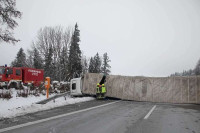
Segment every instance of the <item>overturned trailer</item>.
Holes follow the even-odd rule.
[[[127,76],[113,75],[109,75],[106,77],[106,81],[105,85],[107,89],[107,91],[106,96],[111,97],[127,100],[142,101],[158,102],[181,103],[195,103],[200,104],[200,76],[176,77],[151,77],[133,76],[135,77]],[[95,95],[96,93],[96,86],[98,82],[102,79],[103,75],[101,74],[92,73],[88,73],[83,76],[84,77],[73,79],[71,81],[70,88],[72,96],[73,95],[80,95],[84,94],[91,95]]]

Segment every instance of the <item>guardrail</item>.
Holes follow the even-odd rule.
[[[57,98],[68,95],[71,93],[69,91],[61,94],[58,94],[47,99],[42,100],[36,103],[37,104],[45,104]]]

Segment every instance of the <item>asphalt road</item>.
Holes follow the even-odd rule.
[[[0,121],[0,132],[11,127],[16,126],[20,124],[25,124],[29,122],[33,122],[34,124],[11,130],[5,131],[11,133],[75,133],[200,133],[200,105],[186,104],[182,105],[178,104],[163,104],[143,102],[125,101],[116,101],[112,100],[100,101],[93,100],[95,101],[91,101],[78,104],[65,106],[46,111],[40,112],[19,117],[10,119],[5,119]],[[47,120],[48,118],[53,116],[55,117],[51,119]],[[47,119],[43,122],[39,121]],[[58,119],[54,116],[59,116]]]

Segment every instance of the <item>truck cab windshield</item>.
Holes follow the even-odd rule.
[[[5,68],[0,67],[0,74],[5,74]]]

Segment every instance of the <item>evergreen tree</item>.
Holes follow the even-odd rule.
[[[200,75],[200,58],[197,63],[194,71],[195,71],[195,75]]]
[[[40,55],[38,50],[35,48],[34,47],[33,54],[33,64],[34,68],[38,69],[42,69],[43,68],[42,59]]]
[[[63,47],[61,54],[60,61],[61,68],[60,72],[62,72],[60,75],[60,80],[64,80],[62,81],[66,80],[68,72],[67,69],[68,60],[68,56],[66,47]]]
[[[106,52],[105,54],[104,52],[103,57],[103,63],[101,68],[101,72],[107,75],[111,72],[110,71],[111,65],[110,67],[109,62],[111,62],[111,60],[109,60],[109,58]]]
[[[89,69],[89,73],[94,73],[94,62],[93,57],[90,58]]]
[[[27,60],[27,67],[34,68],[33,57],[32,59],[33,56],[32,55],[28,55]]]
[[[53,59],[52,58],[53,54],[53,50],[51,46],[50,46],[48,50],[48,52],[45,56],[45,63],[44,67],[45,71],[45,77],[49,77],[53,78],[53,76],[54,76],[52,72],[53,72]]]
[[[186,71],[184,70],[182,73],[176,72],[175,73],[170,75],[171,76],[189,76],[200,75],[200,59],[199,59],[196,65],[195,69],[190,69]]]
[[[18,51],[16,59],[11,63],[11,66],[16,67],[27,67],[26,60],[26,54],[24,52],[23,48],[19,48],[21,49]]]
[[[88,61],[86,57],[87,56],[82,55],[82,61],[81,59],[82,65],[82,70],[83,74],[87,73],[88,71]]]
[[[101,73],[101,59],[98,53],[94,56],[94,71],[92,72],[97,73]]]
[[[81,57],[81,51],[79,46],[80,38],[79,39],[80,33],[79,34],[80,30],[79,31],[78,27],[77,23],[76,23],[74,32],[71,39],[71,43],[69,53],[69,59],[68,68],[69,74],[69,78],[76,78],[80,76],[82,72]]]
[[[26,54],[27,60],[26,58],[27,67],[34,68],[33,59],[33,51],[28,49],[27,52],[27,56]]]

